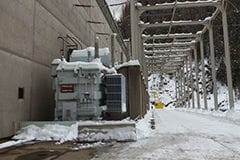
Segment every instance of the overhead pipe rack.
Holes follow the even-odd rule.
[[[214,45],[213,36],[213,32],[212,23],[221,12],[223,25],[225,56],[226,62],[227,80],[229,96],[229,105],[232,110],[234,107],[233,91],[230,58],[229,39],[228,34],[227,17],[226,12],[227,0],[208,0],[204,1],[200,0],[193,2],[185,1],[187,2],[180,2],[176,1],[173,3],[169,3],[157,4],[153,6],[147,5],[148,6],[143,6],[136,1],[138,0],[131,0],[131,29],[132,49],[132,53],[138,53],[142,60],[147,57],[142,56],[145,54],[143,42],[147,40],[163,39],[167,39],[172,38],[172,39],[183,38],[194,38],[196,42],[199,42],[201,47],[201,61],[203,62],[204,58],[203,45],[203,35],[209,30],[210,49],[211,59],[211,67],[215,68]],[[188,8],[201,7],[208,7],[208,6],[217,8],[210,18],[209,16],[203,20],[197,21],[173,21],[175,14],[176,9]],[[162,10],[164,9],[173,9],[173,13],[170,21],[160,23],[148,24],[144,24],[140,23],[140,17],[145,11],[158,10]],[[188,25],[204,25],[203,29],[195,34],[191,33],[185,33],[181,34],[175,33],[171,33],[171,26],[186,26]],[[165,35],[155,35],[151,36],[142,34],[145,29],[150,28],[154,28],[156,27],[169,27],[169,32]],[[197,52],[196,45],[186,46],[184,47],[191,47],[193,51],[194,55],[194,60],[191,53],[190,52],[184,66],[188,67],[188,62],[193,60],[197,66]],[[219,109],[218,108],[217,96],[216,81],[216,71],[212,69],[213,84],[214,92],[214,100],[215,110]],[[200,107],[199,92],[199,87],[197,81],[197,100],[198,108]],[[176,71],[176,78],[183,78],[179,75],[182,75],[182,71],[178,70],[173,70]],[[174,44],[176,42],[173,42],[172,45],[167,44],[167,48],[171,49],[175,47],[181,47]],[[206,93],[204,93],[204,108],[208,109],[206,98]],[[195,67],[195,73],[198,78],[198,67]],[[147,45],[148,48],[152,47],[152,50],[154,50],[155,45]],[[204,63],[202,63],[203,73],[204,78]],[[159,44],[158,43],[159,47],[163,47],[163,44]],[[203,88],[206,88],[206,84],[203,84]],[[172,52],[167,53],[172,55]],[[178,98],[184,99],[183,98],[178,96]],[[135,58],[139,56],[136,54]],[[189,69],[192,70],[192,68]],[[194,102],[193,105],[194,108]]]

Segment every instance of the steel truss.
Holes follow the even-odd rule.
[[[233,89],[230,59],[229,41],[226,10],[227,4],[226,0],[200,0],[193,2],[185,1],[187,2],[178,2],[177,0],[173,3],[169,3],[157,4],[153,6],[150,5],[144,6],[138,3],[137,0],[130,0],[131,13],[131,42],[132,46],[131,51],[132,55],[132,59],[139,59],[144,73],[175,73],[176,80],[176,97],[177,101],[181,100],[179,105],[182,106],[188,102],[188,107],[190,107],[190,100],[192,97],[192,107],[195,108],[194,97],[194,90],[196,90],[197,100],[197,108],[200,108],[199,87],[198,80],[194,85],[193,78],[193,71],[192,62],[194,62],[197,67],[198,65],[197,54],[197,45],[200,44],[200,49],[203,87],[204,99],[204,108],[208,109],[205,77],[203,41],[203,35],[209,30],[209,35],[212,73],[214,93],[214,100],[215,110],[218,110],[216,78],[215,53],[214,46],[213,27],[212,23],[220,13],[221,14],[223,27],[226,65],[228,89],[229,95],[229,105],[232,110],[234,106]],[[203,20],[195,21],[192,20],[174,21],[174,18],[176,9],[199,7],[208,7],[210,6],[216,8],[211,17],[207,17]],[[155,10],[164,10],[166,9],[172,9],[173,13],[170,21],[164,21],[160,23],[148,24],[150,23],[144,23],[140,21],[140,16],[145,12]],[[196,33],[171,33],[172,26],[190,26],[193,25],[202,25],[204,28]],[[168,34],[152,35],[144,35],[143,33],[146,28],[158,28],[160,27],[169,27],[169,31]],[[154,43],[158,39],[173,39],[172,43]],[[179,63],[170,67],[169,62],[176,60],[176,58],[180,58]],[[198,79],[199,75],[198,67],[195,68],[196,79]],[[191,50],[179,51],[183,48],[191,48]],[[144,43],[148,40],[152,40],[153,43]],[[190,79],[190,85],[188,80],[185,83],[185,79]],[[168,57],[168,61],[164,60]],[[183,73],[185,69],[186,74]],[[161,65],[157,65],[158,62]]]

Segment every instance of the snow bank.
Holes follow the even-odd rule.
[[[14,146],[17,146],[28,143],[35,140],[44,141],[57,141],[57,145],[65,142],[66,141],[71,141],[76,140],[78,136],[77,133],[76,124],[75,124],[71,126],[70,127],[58,125],[47,125],[42,128],[38,127],[34,125],[31,125],[22,129],[13,139],[16,139],[3,143],[0,144],[0,149],[6,148]],[[102,142],[97,142],[95,143],[81,143],[76,147],[72,148],[72,150],[76,150],[90,148],[96,147],[106,144]]]
[[[30,140],[49,141],[58,141],[61,143],[65,142],[66,141],[72,141],[77,139],[78,135],[78,125],[77,123],[70,126],[65,126],[56,124],[50,125],[44,125],[44,127],[42,128],[32,125],[26,127],[19,131],[16,136],[13,137],[13,139],[18,140],[27,140],[32,141]]]
[[[139,120],[136,124],[137,139],[139,139],[146,138],[150,136],[152,132],[152,130],[150,126],[150,120],[152,116],[152,111],[150,111],[152,110],[148,111],[144,118]]]

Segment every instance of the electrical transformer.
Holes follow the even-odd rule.
[[[62,61],[57,59],[52,62],[52,77],[54,77],[55,103],[56,101],[55,114],[55,120],[60,120],[67,121],[85,119],[97,119],[101,116],[102,109],[99,104],[100,103],[101,95],[100,87],[101,81],[101,70],[98,63],[94,62],[70,62]]]
[[[52,62],[52,72],[51,72],[54,82],[53,89],[55,93],[55,120],[67,121],[100,119],[100,117],[103,111],[110,112],[117,112],[121,113],[126,112],[126,104],[125,81],[125,77],[121,74],[117,74],[107,67],[109,67],[111,63],[110,54],[108,49],[99,49],[99,58],[94,59],[93,55],[94,49],[91,47],[86,49],[73,51],[72,55],[70,57],[70,62],[66,62],[64,59],[54,59]]]

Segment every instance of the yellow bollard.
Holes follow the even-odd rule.
[[[155,102],[154,105],[155,108],[158,109],[163,109],[164,108],[164,104],[161,102]]]

